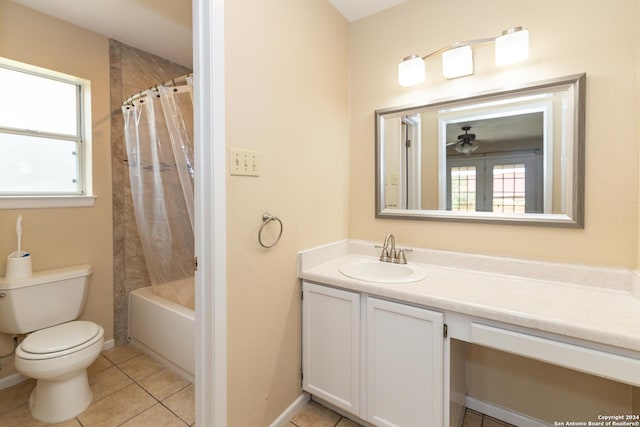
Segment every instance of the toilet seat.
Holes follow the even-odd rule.
[[[29,334],[16,350],[16,356],[28,360],[36,360],[49,359],[64,356],[84,349],[92,345],[103,338],[104,332],[103,328],[93,322],[85,321],[73,321],[37,331]]]

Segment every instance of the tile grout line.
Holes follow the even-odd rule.
[[[136,417],[143,413],[147,410],[156,405],[154,403],[153,405],[147,408],[146,408],[120,423],[116,426],[120,426],[131,420]],[[137,385],[141,389],[148,395],[158,403],[160,403],[156,398],[134,380],[132,379],[133,380],[133,384]]]
[[[181,421],[186,425],[188,426],[190,425],[187,421],[183,419],[171,409],[165,405],[162,401],[159,401],[159,404],[163,406],[165,408],[173,415]]]
[[[102,353],[100,354],[104,357],[111,363],[115,366],[117,366],[122,363],[126,362],[143,353],[140,353],[134,354],[127,358],[119,361],[120,362],[116,362],[114,361],[106,355]]]
[[[123,370],[122,370],[118,364],[113,364],[117,368],[135,384],[139,387],[148,395],[167,410],[180,421],[184,423],[188,427],[189,423],[183,419],[150,392],[142,385],[138,382],[160,371],[159,370],[146,376],[136,380],[129,375]],[[171,394],[165,397],[166,399],[178,393],[191,385],[189,381],[188,384]],[[138,416],[150,408],[146,408],[146,409],[130,418],[119,425],[123,424]],[[136,356],[134,356],[121,362],[125,362],[131,359]],[[168,369],[164,365],[162,369]]]
[[[142,385],[138,382],[160,371],[161,369],[157,371],[143,377],[138,380],[135,379],[121,368],[120,364],[128,361],[144,353],[138,353],[117,363],[113,361],[106,356],[102,355],[104,357],[115,367],[135,384],[154,400],[170,412],[176,418],[187,426],[189,426],[189,424],[157,398]],[[150,407],[145,409],[119,424],[117,425],[119,426],[129,421],[138,416],[152,407],[156,405],[155,404]],[[165,397],[166,399],[174,395],[188,387],[193,383],[189,382],[185,386]],[[122,390],[121,388],[108,395],[108,397]],[[168,369],[164,365],[162,369]],[[78,418],[75,419],[80,422]],[[107,396],[104,396],[101,400]]]

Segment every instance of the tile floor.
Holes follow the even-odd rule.
[[[89,408],[74,419],[54,425],[66,427],[149,427],[182,427],[194,425],[195,416],[194,395],[194,385],[165,368],[159,363],[130,345],[126,344],[103,352],[88,370],[89,379],[94,395],[93,401]],[[35,384],[35,380],[29,380],[0,391],[0,426],[40,427],[48,425],[32,418],[28,409],[28,398]]]
[[[315,402],[311,401],[287,424],[287,427],[359,427],[360,425],[321,405]]]
[[[470,409],[466,409],[462,427],[516,427],[511,424],[506,423],[491,417]]]
[[[195,425],[194,385],[164,367],[159,363],[129,344],[104,351],[88,369],[89,380],[94,394],[94,400],[87,410],[74,419],[54,425],[64,427],[148,427],[182,427]],[[40,427],[48,425],[32,418],[28,409],[28,398],[35,384],[35,380],[29,380],[0,391],[0,426]],[[288,423],[287,427],[359,427],[360,425],[314,402],[310,402]],[[514,427],[507,424],[467,408],[462,427]]]
[[[315,402],[311,401],[290,421],[287,427],[359,427],[360,425],[326,408]],[[505,423],[467,408],[462,427],[515,427],[510,424]]]

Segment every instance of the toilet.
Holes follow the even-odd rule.
[[[90,405],[93,395],[88,382],[86,369],[94,362],[104,348],[104,330],[100,325],[88,321],[76,320],[84,308],[88,289],[89,277],[92,271],[90,264],[36,272],[26,278],[12,279],[0,278],[0,333],[15,335],[28,334],[16,349],[14,361],[17,372],[37,380],[29,400],[29,408],[33,417],[46,423],[57,423],[74,418]]]

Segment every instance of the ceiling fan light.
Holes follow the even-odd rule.
[[[400,86],[407,87],[413,86],[423,82],[425,79],[425,63],[423,59],[415,54],[405,58],[398,66],[398,82]]]
[[[529,34],[528,30],[521,27],[515,27],[503,31],[502,35],[495,39],[495,61],[497,66],[501,66],[513,64],[528,59],[529,53]]]
[[[442,65],[443,75],[448,79],[452,79],[473,74],[473,55],[471,46],[464,46],[453,49],[450,49],[442,53]]]
[[[468,155],[476,151],[477,150],[479,146],[476,144],[466,143],[462,143],[464,144],[459,144],[454,147],[455,150],[460,153]]]

